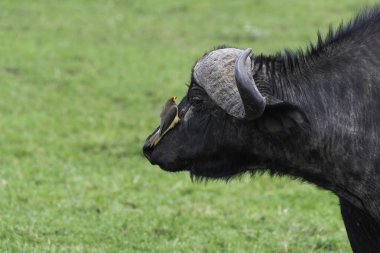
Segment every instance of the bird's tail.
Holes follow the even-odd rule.
[[[149,140],[149,146],[152,147],[156,145],[158,145],[156,144],[160,141],[161,137],[160,134],[160,130],[158,130]]]

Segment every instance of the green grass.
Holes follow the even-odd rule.
[[[0,7],[0,252],[276,252],[349,252],[350,248],[340,216],[336,197],[307,184],[280,178],[258,177],[254,179],[245,177],[227,184],[223,182],[192,183],[186,173],[170,174],[150,165],[141,154],[141,146],[146,137],[157,125],[159,112],[164,101],[171,95],[184,95],[193,62],[206,51],[217,45],[226,44],[241,48],[252,47],[255,52],[271,53],[286,47],[294,49],[304,47],[308,41],[315,41],[317,28],[325,33],[328,23],[336,25],[352,16],[366,2],[361,0],[292,1],[158,1],[154,0],[116,1],[91,1],[87,0],[43,1],[2,0]]]

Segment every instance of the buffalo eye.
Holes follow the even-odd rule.
[[[191,98],[190,102],[192,106],[193,106],[196,111],[200,111],[202,108],[203,101],[200,97],[196,96],[195,96]]]
[[[196,96],[195,96],[191,98],[191,103],[192,105],[197,106],[203,103],[203,101],[200,97]]]

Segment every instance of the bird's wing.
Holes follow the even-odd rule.
[[[160,132],[161,134],[165,133],[167,128],[170,127],[171,124],[177,115],[178,113],[178,108],[177,106],[173,106],[163,111],[161,114]]]
[[[161,120],[162,118],[173,105],[173,102],[170,98],[165,104],[160,114]]]

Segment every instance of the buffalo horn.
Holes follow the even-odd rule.
[[[239,57],[235,64],[235,77],[238,90],[242,100],[245,112],[244,120],[253,120],[261,116],[265,108],[265,102],[264,98],[260,93],[257,88],[254,82],[253,78],[251,74],[251,66],[247,66],[247,58],[251,56],[252,49],[250,48],[244,51]]]

